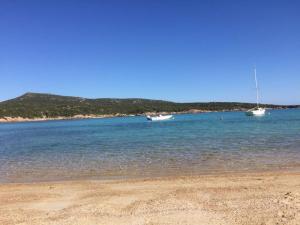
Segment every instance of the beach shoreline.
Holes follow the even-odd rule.
[[[83,180],[28,183],[14,183],[0,184],[0,224],[6,225],[11,224],[114,224],[211,224],[262,224],[269,225],[274,224],[295,225],[300,223],[300,172],[284,171],[270,171],[268,172],[234,173],[225,173],[206,175],[162,177],[158,178],[114,180]]]
[[[195,114],[213,112],[213,111],[202,110],[198,110],[194,109],[196,110],[191,110],[179,112],[159,112],[161,113],[154,112],[150,112],[139,114],[110,114],[96,115],[92,114],[86,115],[77,115],[68,117],[64,116],[52,117],[40,117],[34,118],[14,117],[6,117],[0,118],[0,124],[3,123],[9,123],[30,122],[37,122],[50,121],[71,120],[92,119],[99,119],[110,118],[123,117],[144,116],[150,115],[151,116],[159,114],[165,115],[168,114],[176,115],[177,114]]]

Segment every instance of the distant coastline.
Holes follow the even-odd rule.
[[[52,117],[51,118],[45,117],[30,118],[18,117],[6,117],[0,118],[0,123],[6,123],[27,122],[35,122],[48,121],[65,120],[69,120],[88,119],[92,119],[111,118],[120,117],[141,116],[152,115],[156,115],[159,113],[155,112],[146,112],[148,113],[138,114],[114,114],[96,115],[90,114],[92,115],[77,115],[69,117],[64,116]],[[165,115],[166,114],[190,114],[205,113],[212,112],[214,111],[194,110],[188,110],[190,111],[174,112],[160,112],[159,114]]]
[[[78,97],[54,95],[53,94],[33,93],[28,93],[10,100],[0,102],[0,123],[15,122],[45,121],[54,120],[69,120],[80,119],[103,118],[121,117],[130,116],[140,116],[160,114],[177,114],[200,113],[226,111],[245,111],[256,106],[254,103],[230,102],[203,102],[179,103],[168,101],[147,99],[135,98],[122,99],[114,98],[107,98],[89,99]],[[300,105],[283,105],[261,104],[264,108],[277,109],[300,108]]]
[[[179,112],[148,112],[140,114],[118,114],[120,113],[115,114],[93,115],[94,114],[88,115],[77,115],[68,117],[64,116],[52,117],[38,117],[34,118],[14,117],[4,117],[0,118],[0,124],[3,123],[9,123],[30,122],[37,122],[50,121],[71,120],[92,119],[101,119],[108,118],[125,117],[146,116],[148,115],[152,116],[160,114],[163,115],[170,114],[174,115],[183,114],[198,114],[202,113],[221,112],[232,112],[234,111],[239,112],[246,111],[247,109],[222,110],[218,111],[200,110],[193,109],[195,110],[191,110]],[[270,108],[269,109],[275,110],[284,109],[288,109],[286,108]]]

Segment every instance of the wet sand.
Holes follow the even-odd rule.
[[[96,224],[111,225],[122,224],[139,225],[145,224],[149,225],[168,224],[201,224],[206,225],[231,224],[246,224],[271,225],[275,224],[286,225],[300,225],[300,172],[277,172],[259,173],[250,173],[207,175],[188,177],[181,177],[109,181],[92,180],[84,181],[67,181],[23,184],[0,184],[0,225],[21,224],[52,224],[63,225],[68,224],[72,225],[79,224],[85,225]]]

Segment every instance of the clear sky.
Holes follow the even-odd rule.
[[[86,97],[136,97],[171,100],[180,102],[197,101],[232,101],[255,102],[255,94],[252,65],[256,64],[262,98],[264,103],[300,104],[300,1],[276,0],[263,1],[197,0],[180,1],[170,0],[138,0],[134,1],[126,0],[94,0],[48,0],[0,0],[0,100],[12,98],[29,91]]]

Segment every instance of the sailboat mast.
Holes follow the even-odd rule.
[[[256,72],[256,66],[254,69],[254,73],[256,88],[256,101],[258,107],[259,105],[259,99],[258,84]]]

